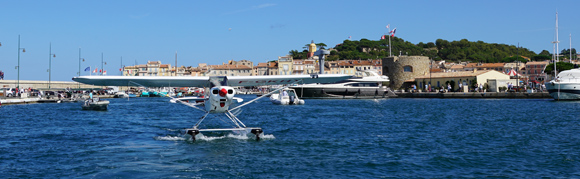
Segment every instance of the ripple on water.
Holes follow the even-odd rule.
[[[525,100],[513,99],[491,100],[469,99],[398,99],[368,100],[306,100],[306,105],[296,106],[285,106],[273,105],[266,99],[246,106],[243,113],[238,116],[247,126],[262,127],[265,133],[260,141],[256,141],[252,135],[237,135],[230,133],[208,133],[198,135],[195,143],[190,136],[182,133],[184,128],[191,127],[202,114],[183,105],[168,103],[166,98],[134,98],[130,99],[111,99],[110,110],[102,112],[80,110],[80,104],[34,104],[1,106],[0,114],[0,176],[7,178],[54,177],[79,178],[133,178],[137,177],[158,178],[190,177],[211,178],[301,178],[305,177],[328,178],[342,178],[346,177],[369,178],[393,177],[400,178],[426,177],[430,178],[459,177],[479,178],[490,177],[522,178],[526,177],[579,178],[580,124],[576,112],[580,107],[580,102],[555,102],[551,100]],[[217,126],[221,119],[208,119],[208,127]],[[247,101],[251,97],[242,95]]]

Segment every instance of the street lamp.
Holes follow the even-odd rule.
[[[105,66],[106,64],[106,62],[103,62],[103,58],[103,54],[102,52],[101,59],[101,76],[103,76],[104,71],[105,71],[103,67],[103,63],[104,63]]]
[[[51,43],[49,43],[49,71],[48,69],[49,75],[49,83],[48,87],[50,90],[51,86],[51,59],[54,57],[56,57],[56,55],[52,53],[51,48]]]
[[[19,86],[19,79],[20,63],[20,53],[21,49],[24,54],[25,50],[25,49],[20,47],[20,34],[18,37],[18,65],[17,67],[18,71],[17,75],[18,73],[17,82],[18,80],[17,84],[17,88],[21,88]]]
[[[80,78],[81,74],[81,60],[84,62],[85,61],[84,58],[81,58],[81,48],[79,48],[79,70],[78,75]],[[78,83],[78,87],[80,91],[80,83]]]

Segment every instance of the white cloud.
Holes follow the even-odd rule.
[[[240,13],[245,12],[261,9],[277,5],[275,4],[268,3],[266,4],[262,4],[257,6],[253,6],[249,8],[238,10],[226,13],[223,15],[228,15]]]

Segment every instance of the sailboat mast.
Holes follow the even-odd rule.
[[[556,16],[555,33],[555,41],[551,42],[554,44],[554,52],[553,56],[554,66],[554,78],[556,78],[557,74],[556,63],[557,63],[559,59],[558,50],[558,42],[559,44],[558,37],[558,14],[556,11]]]

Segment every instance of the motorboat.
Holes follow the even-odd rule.
[[[114,96],[114,98],[127,98],[130,96],[124,92],[116,92]]]
[[[177,103],[178,99],[180,101],[192,103],[202,103],[206,100],[205,99],[202,95],[201,97],[199,96],[190,96],[186,97],[174,98],[170,99],[170,103]]]
[[[286,88],[285,89],[279,90],[278,93],[271,94],[270,97],[271,102],[275,104],[286,105],[302,105],[305,103],[304,100],[299,99],[294,89]]]
[[[290,86],[289,88],[294,89],[300,98],[341,98],[345,99],[368,98],[386,98],[390,96],[396,96],[391,90],[382,84],[389,81],[389,77],[383,75],[379,75],[375,70],[366,70],[364,71],[357,71],[354,77],[332,84],[306,84],[294,86]]]
[[[93,99],[88,99],[83,103],[82,108],[84,110],[96,110],[100,111],[107,110],[109,103],[109,101],[105,100],[101,100],[98,98],[91,98]]]
[[[204,96],[187,96],[189,97],[184,97],[174,98],[170,99],[169,103],[176,103],[179,101],[190,103],[194,103],[197,105],[204,105],[204,103],[208,98]],[[237,97],[233,97],[233,103],[236,104],[242,103],[244,100],[241,98]]]
[[[572,69],[570,70],[566,70],[561,72],[557,75],[555,79],[545,83],[546,88],[552,97],[557,100],[580,100],[580,69]]]

